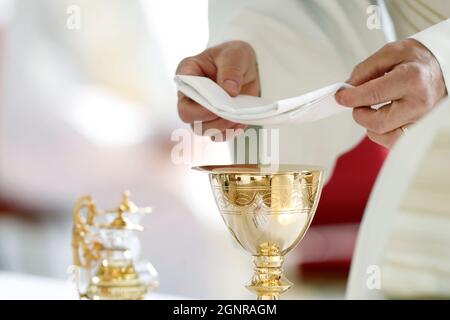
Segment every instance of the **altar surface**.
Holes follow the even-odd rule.
[[[78,296],[76,290],[75,285],[68,280],[66,281],[58,279],[42,277],[17,273],[0,272],[0,300],[78,300]],[[146,300],[170,300],[189,299],[186,297],[182,297],[165,294],[155,293],[150,293],[146,298]]]
[[[78,300],[78,296],[76,290],[75,285],[68,280],[37,276],[19,273],[5,272],[0,272],[0,300]],[[339,282],[331,285],[315,285],[311,286],[305,285],[295,287],[285,295],[284,299],[343,299],[342,290],[343,283]],[[183,300],[192,298],[168,294],[160,293],[156,291],[149,294],[145,300]]]

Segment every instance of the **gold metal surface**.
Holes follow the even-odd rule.
[[[96,239],[92,237],[92,229],[94,226],[94,220],[96,215],[97,209],[91,196],[84,196],[79,199],[74,209],[73,216],[74,221],[72,247],[73,245],[73,255],[74,265],[79,268],[82,268],[86,270],[91,270],[94,264],[100,257],[100,252],[104,246]],[[80,282],[78,277],[79,273],[76,273],[77,276],[76,283],[80,293],[79,284]],[[83,214],[84,209],[87,213]]]
[[[73,248],[77,287],[80,298],[95,299],[143,299],[148,290],[157,284],[156,273],[148,262],[140,271],[136,269],[134,256],[138,256],[137,252],[132,253],[133,238],[136,239],[135,232],[143,230],[142,226],[133,220],[136,216],[150,212],[150,208],[139,208],[132,203],[129,198],[129,192],[124,192],[122,202],[116,210],[102,211],[98,210],[91,196],[85,196],[79,199],[74,210]],[[84,275],[85,289],[81,289],[82,275]],[[104,218],[104,222],[98,222],[98,218]]]
[[[231,165],[229,166],[207,166],[193,168],[209,173],[210,182],[217,206],[225,223],[233,236],[242,247],[254,256],[255,272],[253,277],[247,288],[256,294],[259,299],[278,299],[280,294],[289,289],[291,283],[284,277],[282,267],[285,255],[295,247],[302,239],[312,221],[321,194],[324,168],[296,165],[282,165],[275,171],[271,171],[266,167],[255,165]]]
[[[95,300],[105,299],[112,300],[136,300],[143,299],[148,289],[140,280],[139,275],[136,271],[133,262],[129,259],[118,259],[114,260],[104,258],[95,276],[92,278],[88,288],[86,296],[90,299]]]

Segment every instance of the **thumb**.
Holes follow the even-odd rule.
[[[216,61],[217,71],[217,77],[216,82],[231,96],[237,96],[240,92],[243,85],[245,73],[248,71],[249,64],[244,53],[240,50],[224,50],[219,56]]]

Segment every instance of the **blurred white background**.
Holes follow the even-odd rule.
[[[8,23],[2,27],[2,83],[0,111],[0,196],[2,207],[0,217],[0,269],[66,279],[68,266],[72,263],[71,242],[72,209],[78,197],[87,193],[92,194],[101,207],[116,207],[123,189],[130,189],[135,203],[153,206],[154,213],[145,220],[145,231],[142,235],[144,253],[160,272],[160,291],[188,297],[230,298],[248,295],[241,285],[246,275],[239,277],[239,270],[250,270],[250,261],[234,247],[215,209],[206,176],[193,173],[188,166],[174,166],[170,158],[171,147],[170,134],[174,129],[185,126],[177,118],[176,94],[172,79],[179,60],[204,50],[208,37],[206,0],[186,1],[179,0],[130,2],[114,1],[25,1],[13,2],[14,10]],[[75,3],[81,7],[81,30],[66,29],[67,7]],[[210,161],[227,163],[227,152],[225,146],[216,146],[217,151],[209,155],[209,159],[197,159],[198,163]],[[236,286],[226,285],[230,269],[236,276]]]

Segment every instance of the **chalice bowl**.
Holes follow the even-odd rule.
[[[274,170],[261,165],[229,165],[225,166],[205,166],[193,168],[208,173],[211,186],[217,206],[224,221],[232,235],[242,248],[254,256],[254,274],[247,288],[256,294],[259,300],[277,300],[281,294],[290,288],[293,284],[283,275],[283,264],[286,254],[292,250],[301,240],[310,226],[318,204],[323,184],[323,168],[310,166],[296,165],[280,165]]]

